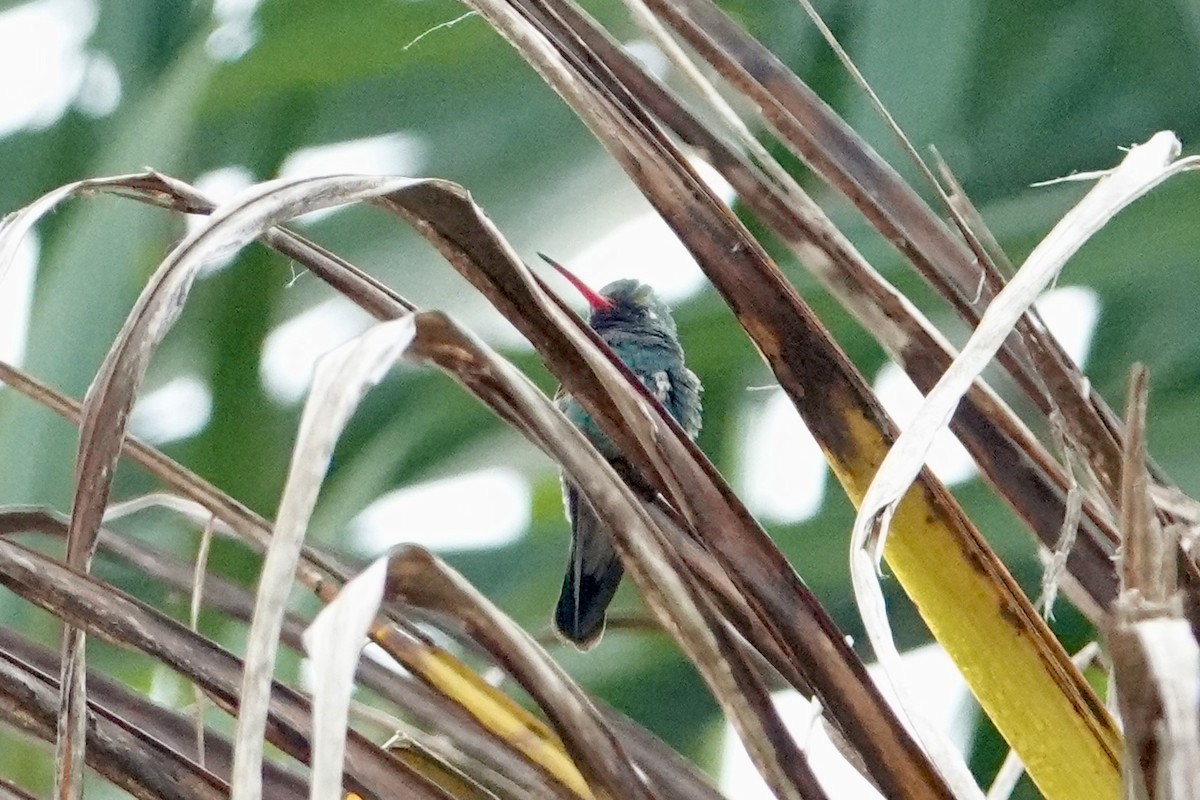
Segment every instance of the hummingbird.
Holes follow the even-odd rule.
[[[691,440],[696,438],[701,426],[700,380],[684,363],[684,355],[670,309],[649,286],[634,279],[616,280],[595,292],[559,263],[540,255],[581,293],[589,305],[588,324],[673,417]],[[606,610],[623,577],[623,567],[608,526],[564,474],[562,479],[565,510],[571,527],[571,543],[565,576],[554,614],[554,624],[559,633],[582,651],[595,645],[604,631]],[[630,486],[649,498],[657,493],[574,399],[560,388],[555,397],[556,406],[576,425]]]

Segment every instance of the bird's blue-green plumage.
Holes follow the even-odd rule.
[[[672,415],[691,439],[697,435],[701,424],[700,381],[684,364],[684,356],[670,310],[646,285],[630,278],[609,283],[598,293],[611,304],[608,308],[594,305],[588,323],[657,400]],[[606,610],[621,580],[623,569],[607,527],[569,482],[564,481],[564,497],[572,529],[572,548],[555,616],[556,627],[564,636],[583,649],[595,643],[603,631]],[[566,415],[633,487],[648,494],[651,490],[577,402],[568,395],[561,395],[557,402]]]

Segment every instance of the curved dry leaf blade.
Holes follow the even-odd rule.
[[[0,221],[0,281],[11,266],[21,242],[36,225],[42,219],[67,200],[97,192],[126,192],[143,194],[148,202],[176,206],[174,202],[165,198],[165,194],[154,185],[153,175],[148,173],[138,173],[79,181],[56,188],[19,210],[9,214]]]
[[[310,800],[338,800],[343,794],[342,782],[345,732],[348,723],[350,702],[355,683],[355,671],[361,651],[382,599],[387,571],[387,558],[378,560],[344,586],[336,598],[319,613],[303,634],[304,648],[310,659],[313,683],[313,750]]]
[[[84,564],[111,490],[112,475],[124,433],[127,415],[150,358],[182,308],[195,275],[206,264],[232,253],[278,224],[307,212],[363,200],[392,191],[410,182],[406,179],[346,176],[293,180],[257,184],[212,212],[212,216],[175,247],[159,266],[140,296],[99,371],[84,402],[68,558],[72,564]]]
[[[86,699],[83,682],[86,671],[82,636],[69,629],[64,632],[63,647],[62,682],[66,689],[62,695],[63,711],[57,743],[57,766],[55,780],[55,796],[78,798],[82,792],[82,766],[84,755],[83,717],[86,710]],[[107,190],[136,184],[143,176],[127,175],[110,178],[80,181],[53,190],[19,211],[7,216],[0,225],[0,279],[15,257],[20,242],[40,219],[65,200],[81,193],[94,190]],[[77,566],[84,567],[90,550],[88,537],[68,536],[68,559]],[[82,545],[72,546],[75,541],[82,541]],[[80,463],[84,454],[81,449]]]
[[[267,722],[267,707],[280,629],[307,526],[337,440],[361,398],[397,360],[411,341],[415,330],[411,316],[378,324],[320,359],[316,368],[312,387],[301,418],[300,426],[272,537],[260,578],[255,612],[247,642],[245,673],[242,684],[232,790],[234,799],[255,800],[261,795],[262,736]]]
[[[10,232],[0,224],[0,276],[9,262],[18,239],[49,210],[70,196],[109,193],[158,207],[168,208],[190,214],[210,215],[217,206],[195,187],[174,177],[151,170],[145,173],[82,181],[51,193],[30,207],[27,219],[13,218],[22,223]],[[416,307],[389,287],[330,251],[285,228],[276,227],[264,232],[260,238],[263,243],[302,265],[378,319],[395,318],[400,310],[413,311]],[[383,179],[376,176],[366,176],[370,179]]]
[[[407,180],[341,176],[259,184],[215,210],[209,220],[178,244],[157,269],[126,320],[84,399],[70,528],[67,543],[67,563],[86,570],[109,497],[130,408],[152,354],[180,312],[197,272],[206,264],[233,252],[279,223],[306,212],[357,201],[398,188]],[[57,783],[59,796],[78,797],[81,791],[82,717],[85,702],[83,638],[70,629],[65,634],[63,672],[63,720],[60,733]]]

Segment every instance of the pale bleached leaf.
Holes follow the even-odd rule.
[[[169,510],[179,515],[201,528],[211,525],[214,532],[229,537],[234,537],[237,533],[228,523],[215,517],[211,511],[195,500],[167,492],[153,492],[108,505],[103,519],[106,524],[148,509],[157,508]]]
[[[282,622],[307,526],[339,435],[366,391],[394,364],[412,340],[415,330],[411,316],[377,324],[361,335],[321,358],[316,367],[312,389],[304,410],[271,541],[260,578],[254,616],[248,638],[235,747],[232,793],[235,800],[258,800],[261,796],[261,773],[263,745],[271,683]]]
[[[343,587],[334,601],[322,610],[303,634],[304,648],[311,662],[313,690],[313,753],[310,800],[336,800],[342,796],[343,761],[350,702],[355,683],[355,671],[368,631],[381,603],[386,582],[389,558],[379,559]]]
[[[47,193],[19,210],[5,216],[0,222],[0,279],[1,281],[16,257],[19,245],[24,238],[41,219],[53,211],[59,204],[88,190],[95,188],[101,188],[135,179],[135,174],[115,177],[79,181],[59,187]]]
[[[225,257],[280,224],[307,212],[377,197],[413,183],[409,179],[360,176],[333,176],[290,181],[273,181],[253,186],[213,211],[211,217],[177,245],[159,265],[136,302],[100,368],[83,402],[74,492],[67,542],[67,563],[78,569],[88,568],[107,505],[133,402],[152,356],[182,310],[195,277],[204,266]],[[59,758],[56,784],[66,787],[64,796],[78,796],[81,790],[86,692],[83,636],[69,629],[64,635],[62,685],[63,712],[58,737]],[[53,192],[44,199],[45,204],[62,200]],[[135,177],[122,179],[126,183],[137,181]]]

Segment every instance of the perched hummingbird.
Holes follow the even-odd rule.
[[[700,380],[684,364],[684,356],[670,310],[647,285],[632,279],[617,280],[595,292],[554,260],[538,254],[578,289],[590,306],[589,325],[672,416],[692,440],[701,428]],[[582,650],[596,644],[604,630],[605,612],[618,587],[624,571],[610,531],[583,496],[563,477],[564,502],[573,533],[568,563],[554,617],[556,630]],[[560,388],[555,403],[631,486],[651,497],[655,492],[576,401]]]

